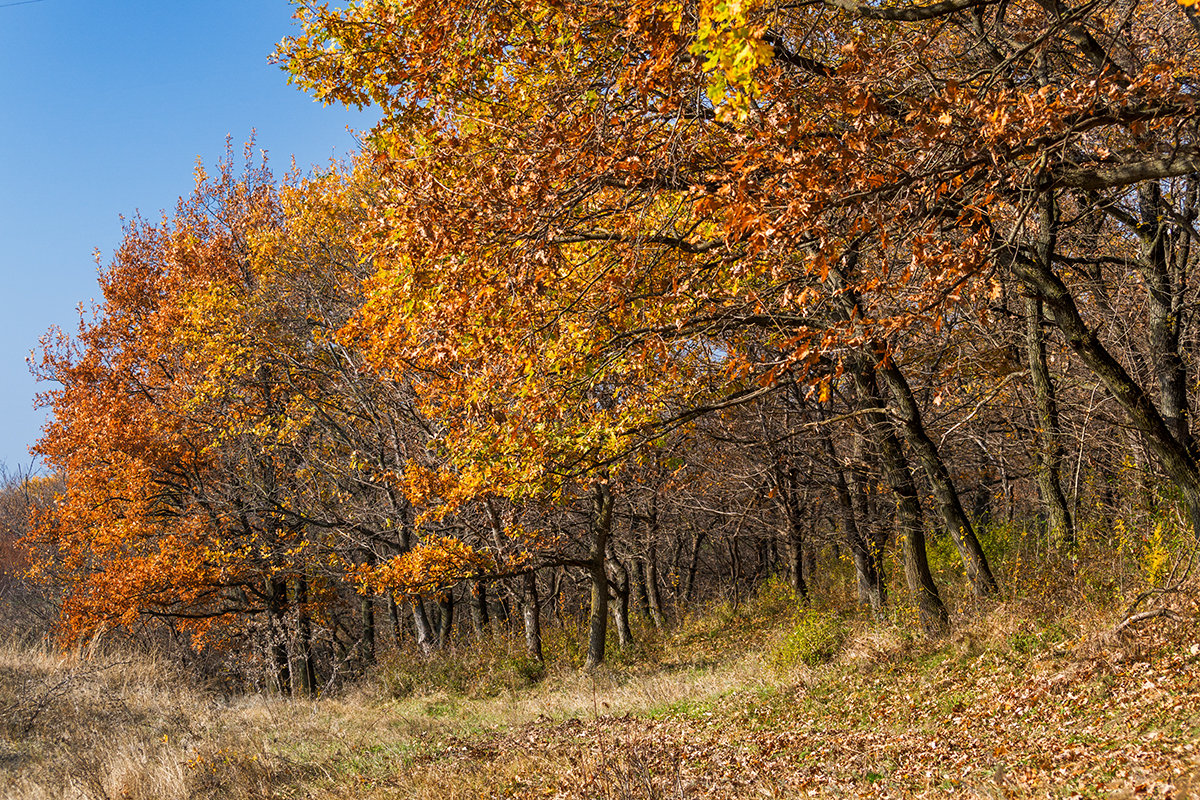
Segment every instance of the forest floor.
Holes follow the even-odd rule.
[[[1194,593],[1152,598],[1142,608],[1169,606],[1179,616],[1148,619],[1117,633],[1125,605],[1046,598],[960,605],[953,635],[928,643],[904,633],[911,626],[827,611],[802,610],[777,591],[768,597],[708,610],[593,674],[562,666],[533,682],[520,660],[485,662],[477,652],[423,664],[386,659],[374,677],[336,695],[311,701],[223,694],[197,686],[176,668],[155,659],[0,645],[0,797],[5,798],[430,798],[480,798],[1041,797],[1200,797],[1200,606]]]

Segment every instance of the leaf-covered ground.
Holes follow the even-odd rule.
[[[492,796],[579,798],[612,797],[883,797],[986,796],[1007,797],[1190,796],[1200,760],[1200,651],[1192,630],[1174,629],[1169,636],[1146,634],[1085,657],[1071,649],[1029,659],[1018,653],[949,656],[936,652],[915,663],[849,664],[828,668],[797,687],[732,693],[711,703],[688,704],[654,717],[627,715],[529,723],[501,736],[460,738],[415,769],[436,770],[448,760],[466,760],[480,768],[518,761],[544,765],[495,788]]]
[[[426,798],[523,798],[998,797],[1200,797],[1200,637],[1196,602],[1181,596],[1170,598],[1178,619],[1155,618],[1115,634],[1119,611],[1076,609],[1047,617],[1002,604],[958,620],[955,634],[934,644],[912,641],[899,626],[828,614],[755,608],[709,613],[644,652],[593,675],[558,668],[535,686],[448,690],[432,662],[396,697],[385,676],[349,694],[316,701],[217,697],[189,686],[163,665],[25,653],[11,647],[0,654],[0,798]],[[806,632],[799,650],[790,631]],[[441,666],[462,670],[462,656]]]

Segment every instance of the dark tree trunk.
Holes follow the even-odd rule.
[[[648,594],[646,578],[642,560],[634,556],[629,562],[628,569],[632,582],[632,591],[636,607],[643,619],[648,622],[651,618],[650,609],[650,602]]]
[[[291,672],[288,651],[288,640],[286,619],[287,613],[287,587],[285,581],[269,577],[266,583],[267,639],[271,662],[273,666],[275,687],[281,694],[287,695],[291,693]]]
[[[487,601],[487,584],[481,580],[471,581],[471,601],[470,605],[473,630],[477,641],[484,641],[487,637],[490,622]]]
[[[389,623],[393,637],[394,646],[398,652],[401,647],[403,640],[403,627],[400,610],[394,595],[389,593],[387,598],[388,602],[388,615]]]
[[[1025,298],[1026,323],[1026,347],[1038,421],[1035,438],[1036,460],[1036,478],[1042,503],[1048,517],[1053,538],[1063,546],[1072,547],[1075,543],[1074,523],[1061,484],[1061,473],[1064,456],[1055,392],[1048,366],[1043,325],[1044,320],[1042,299],[1036,295]],[[1045,195],[1040,210],[1040,233],[1037,245],[1037,259],[1048,268],[1052,263],[1056,246],[1057,219],[1052,195]]]
[[[802,544],[802,564],[804,581],[807,589],[811,592],[817,580],[817,572],[819,548],[816,543],[809,539]]]
[[[1186,300],[1186,264],[1180,264],[1173,256],[1170,210],[1156,181],[1138,186],[1140,222],[1135,228],[1141,243],[1141,270],[1147,289],[1148,322],[1155,374],[1159,388],[1159,404],[1165,423],[1182,446],[1195,456],[1196,450],[1190,427],[1190,411],[1187,394],[1187,368],[1180,351]]]
[[[656,551],[656,545],[652,537],[648,547],[648,551],[643,563],[650,615],[655,627],[660,630],[664,627],[664,617],[662,609],[662,600],[659,586]],[[657,526],[655,526],[653,537],[657,537]]]
[[[804,579],[804,567],[803,540],[793,532],[789,520],[789,527],[787,543],[787,568],[788,582],[790,587],[797,597],[803,601],[807,596],[807,586]]]
[[[1026,299],[1027,329],[1026,342],[1037,413],[1037,425],[1035,429],[1036,477],[1040,498],[1048,519],[1053,539],[1068,548],[1075,544],[1074,524],[1061,483],[1061,468],[1063,455],[1056,400],[1046,360],[1044,337],[1042,331],[1043,312],[1041,298],[1031,297]]]
[[[693,600],[696,578],[698,570],[700,549],[706,536],[706,532],[702,529],[694,529],[692,539],[689,563],[685,578],[683,590],[683,599],[685,604],[690,604]]]
[[[449,648],[451,640],[454,636],[454,589],[446,589],[438,599],[438,608],[441,612],[438,617],[438,650],[444,650]]]
[[[809,589],[806,579],[805,548],[805,516],[800,497],[801,482],[798,468],[793,466],[785,468],[781,466],[777,471],[777,481],[782,494],[788,523],[788,571],[791,583],[791,587],[800,599],[808,601]]]
[[[438,604],[440,612],[437,631],[438,648],[443,651],[449,648],[453,634],[455,603],[454,592],[452,588],[442,593],[438,600]]]
[[[948,613],[941,599],[928,565],[922,511],[915,485],[892,421],[881,411],[869,414],[868,418],[875,436],[884,478],[896,500],[896,520],[902,546],[906,585],[917,606],[920,623],[927,636],[940,636],[948,630]],[[855,372],[855,379],[863,404],[879,408],[881,400],[873,370],[867,363],[860,363]]]
[[[587,654],[584,668],[590,669],[600,665],[604,661],[607,630],[609,588],[605,560],[611,525],[613,500],[611,490],[606,478],[602,478],[593,489],[593,505],[591,519],[591,540],[588,560],[591,583],[591,605]]]
[[[947,532],[954,542],[966,569],[967,577],[976,596],[987,596],[997,592],[997,587],[985,554],[963,509],[958,493],[936,446],[925,430],[920,411],[907,380],[882,346],[876,342],[875,355],[880,361],[879,370],[895,403],[907,441],[921,463],[930,484]]]
[[[314,656],[312,648],[312,629],[311,618],[308,608],[308,590],[307,579],[303,576],[298,576],[295,580],[295,598],[298,614],[297,642],[298,650],[298,669],[294,671],[299,681],[300,692],[305,696],[315,696],[317,689],[317,679]]]
[[[363,594],[360,599],[360,611],[361,643],[360,652],[362,663],[368,667],[376,664],[376,628],[375,597],[370,594]],[[368,552],[366,562],[370,567],[375,565],[374,553]]]
[[[544,662],[540,624],[540,601],[536,579],[536,573],[530,572],[522,576],[523,594],[521,605],[524,625],[525,651],[528,658],[539,663]]]

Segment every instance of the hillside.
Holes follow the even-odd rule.
[[[0,697],[5,705],[0,743],[0,796],[7,798],[355,798],[996,797],[1194,797],[1200,771],[1200,641],[1195,594],[1173,594],[1170,604],[1180,618],[1154,617],[1114,632],[1122,617],[1117,604],[1028,597],[967,610],[951,636],[929,644],[914,639],[893,622],[801,608],[776,584],[749,602],[697,611],[672,635],[650,640],[635,655],[588,674],[560,661],[539,681],[499,643],[420,663],[392,657],[368,680],[339,694],[310,701],[222,694],[162,660],[100,651],[62,656],[9,643],[0,654]]]

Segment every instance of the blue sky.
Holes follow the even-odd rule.
[[[354,149],[354,140],[347,128],[368,128],[374,117],[318,104],[286,82],[286,75],[268,59],[276,41],[292,31],[291,6],[284,0],[39,0],[16,5],[0,0],[0,458],[11,469],[32,463],[26,449],[37,439],[45,414],[32,408],[36,386],[25,360],[50,325],[75,330],[78,305],[99,297],[94,250],[106,265],[121,236],[120,215],[156,218],[190,190],[197,157],[211,165],[223,154],[227,135],[238,148],[256,130],[256,146],[267,151],[277,174],[284,173],[293,154],[301,166],[325,163]]]

